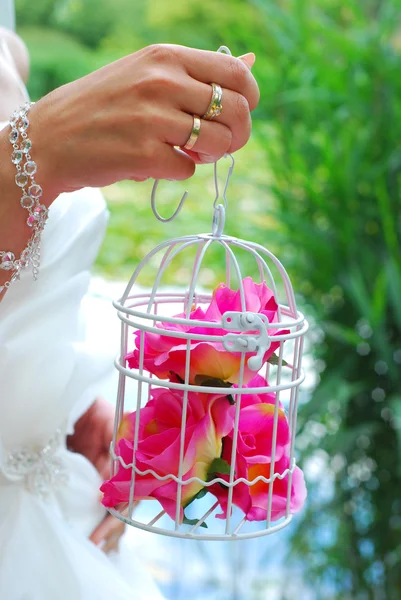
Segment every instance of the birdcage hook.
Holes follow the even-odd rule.
[[[169,217],[165,218],[161,216],[156,207],[156,193],[160,180],[156,179],[153,185],[151,196],[151,207],[154,215],[159,221],[164,222],[170,222],[178,215],[182,208],[188,195],[188,190],[185,191],[174,213]]]
[[[224,227],[225,217],[224,212],[227,205],[226,193],[235,163],[233,156],[227,153],[225,157],[229,156],[232,162],[227,177],[224,188],[223,195],[224,206],[218,203],[220,197],[217,173],[217,160],[214,164],[214,175],[216,195],[213,206],[214,207],[213,224],[213,235],[217,236],[221,236]],[[162,222],[170,222],[178,215],[182,208],[188,195],[188,190],[185,191],[174,213],[169,217],[162,217],[156,207],[156,194],[160,179],[156,179],[153,185],[151,196],[151,207],[155,217]],[[230,49],[226,46],[220,46],[217,52],[220,53],[225,53],[232,56]]]
[[[233,171],[235,164],[235,158],[230,154],[226,154],[224,158],[230,157],[231,163],[226,179],[223,191],[222,198],[223,203],[219,202],[220,198],[220,193],[217,172],[217,161],[214,165],[214,175],[216,196],[213,204],[214,210],[212,225],[212,232],[215,237],[220,237],[223,232],[225,221],[225,210],[228,204],[227,197],[227,190]]]

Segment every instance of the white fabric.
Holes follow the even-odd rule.
[[[76,420],[94,400],[99,381],[112,367],[112,348],[109,356],[94,356],[84,345],[80,306],[89,282],[91,266],[101,243],[108,215],[103,198],[97,190],[88,189],[59,197],[50,208],[50,215],[43,234],[41,270],[38,281],[34,282],[28,269],[24,272],[20,281],[12,285],[0,305],[0,599],[12,600],[162,600],[162,596],[136,555],[114,556],[112,561],[86,538],[106,514],[100,504],[100,476],[85,458],[61,448],[55,453],[68,472],[67,484],[57,483],[50,488],[50,497],[44,499],[26,488],[25,480],[11,481],[7,469],[9,455],[22,448],[33,450],[44,448],[57,429],[62,428],[71,420],[71,413]],[[131,565],[123,574],[119,564]]]
[[[0,0],[0,26],[6,27],[6,28],[14,30],[15,28],[15,13],[14,0]]]

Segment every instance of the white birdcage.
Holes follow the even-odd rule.
[[[269,534],[287,525],[292,519],[295,472],[294,446],[299,387],[304,378],[301,368],[303,342],[308,326],[304,317],[297,309],[292,286],[283,265],[273,254],[260,245],[223,234],[227,186],[235,162],[233,157],[220,204],[216,164],[215,169],[216,194],[212,233],[186,236],[166,241],[150,252],[137,267],[121,299],[113,303],[121,321],[121,350],[115,364],[119,372],[119,381],[114,434],[111,446],[113,497],[108,503],[109,511],[124,522],[145,530],[176,537],[216,540],[244,539]],[[213,294],[200,287],[203,270],[213,268],[216,260],[225,261],[225,283]],[[163,285],[164,278],[182,256],[191,273],[189,284],[175,291]],[[149,292],[137,292],[143,274],[155,271],[154,284]],[[218,298],[223,298],[233,310],[216,310]],[[262,422],[255,421],[258,432],[252,430],[252,417],[263,413]],[[270,295],[264,309],[252,310],[252,304],[264,301]],[[155,202],[156,181],[151,205],[156,213]],[[262,459],[257,453],[264,448]]]

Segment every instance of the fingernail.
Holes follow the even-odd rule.
[[[255,54],[251,52],[252,53],[248,53],[239,57],[238,58],[244,62],[250,69],[252,68],[256,60],[256,56]]]
[[[216,157],[200,153],[198,155],[202,163],[205,164],[215,163],[217,161]]]

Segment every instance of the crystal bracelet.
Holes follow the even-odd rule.
[[[22,189],[22,195],[20,201],[21,206],[28,211],[27,224],[33,231],[26,248],[22,251],[18,260],[12,251],[0,251],[0,269],[12,272],[11,278],[0,287],[0,294],[10,286],[12,282],[20,278],[21,271],[29,265],[32,265],[33,278],[37,280],[40,263],[40,249],[41,235],[48,216],[48,209],[39,202],[43,192],[41,186],[37,184],[34,177],[37,170],[37,165],[32,159],[30,154],[32,143],[28,136],[27,132],[29,125],[28,114],[33,103],[28,102],[14,112],[10,119],[9,124],[11,128],[9,139],[13,149],[11,160],[16,167],[15,183]]]

